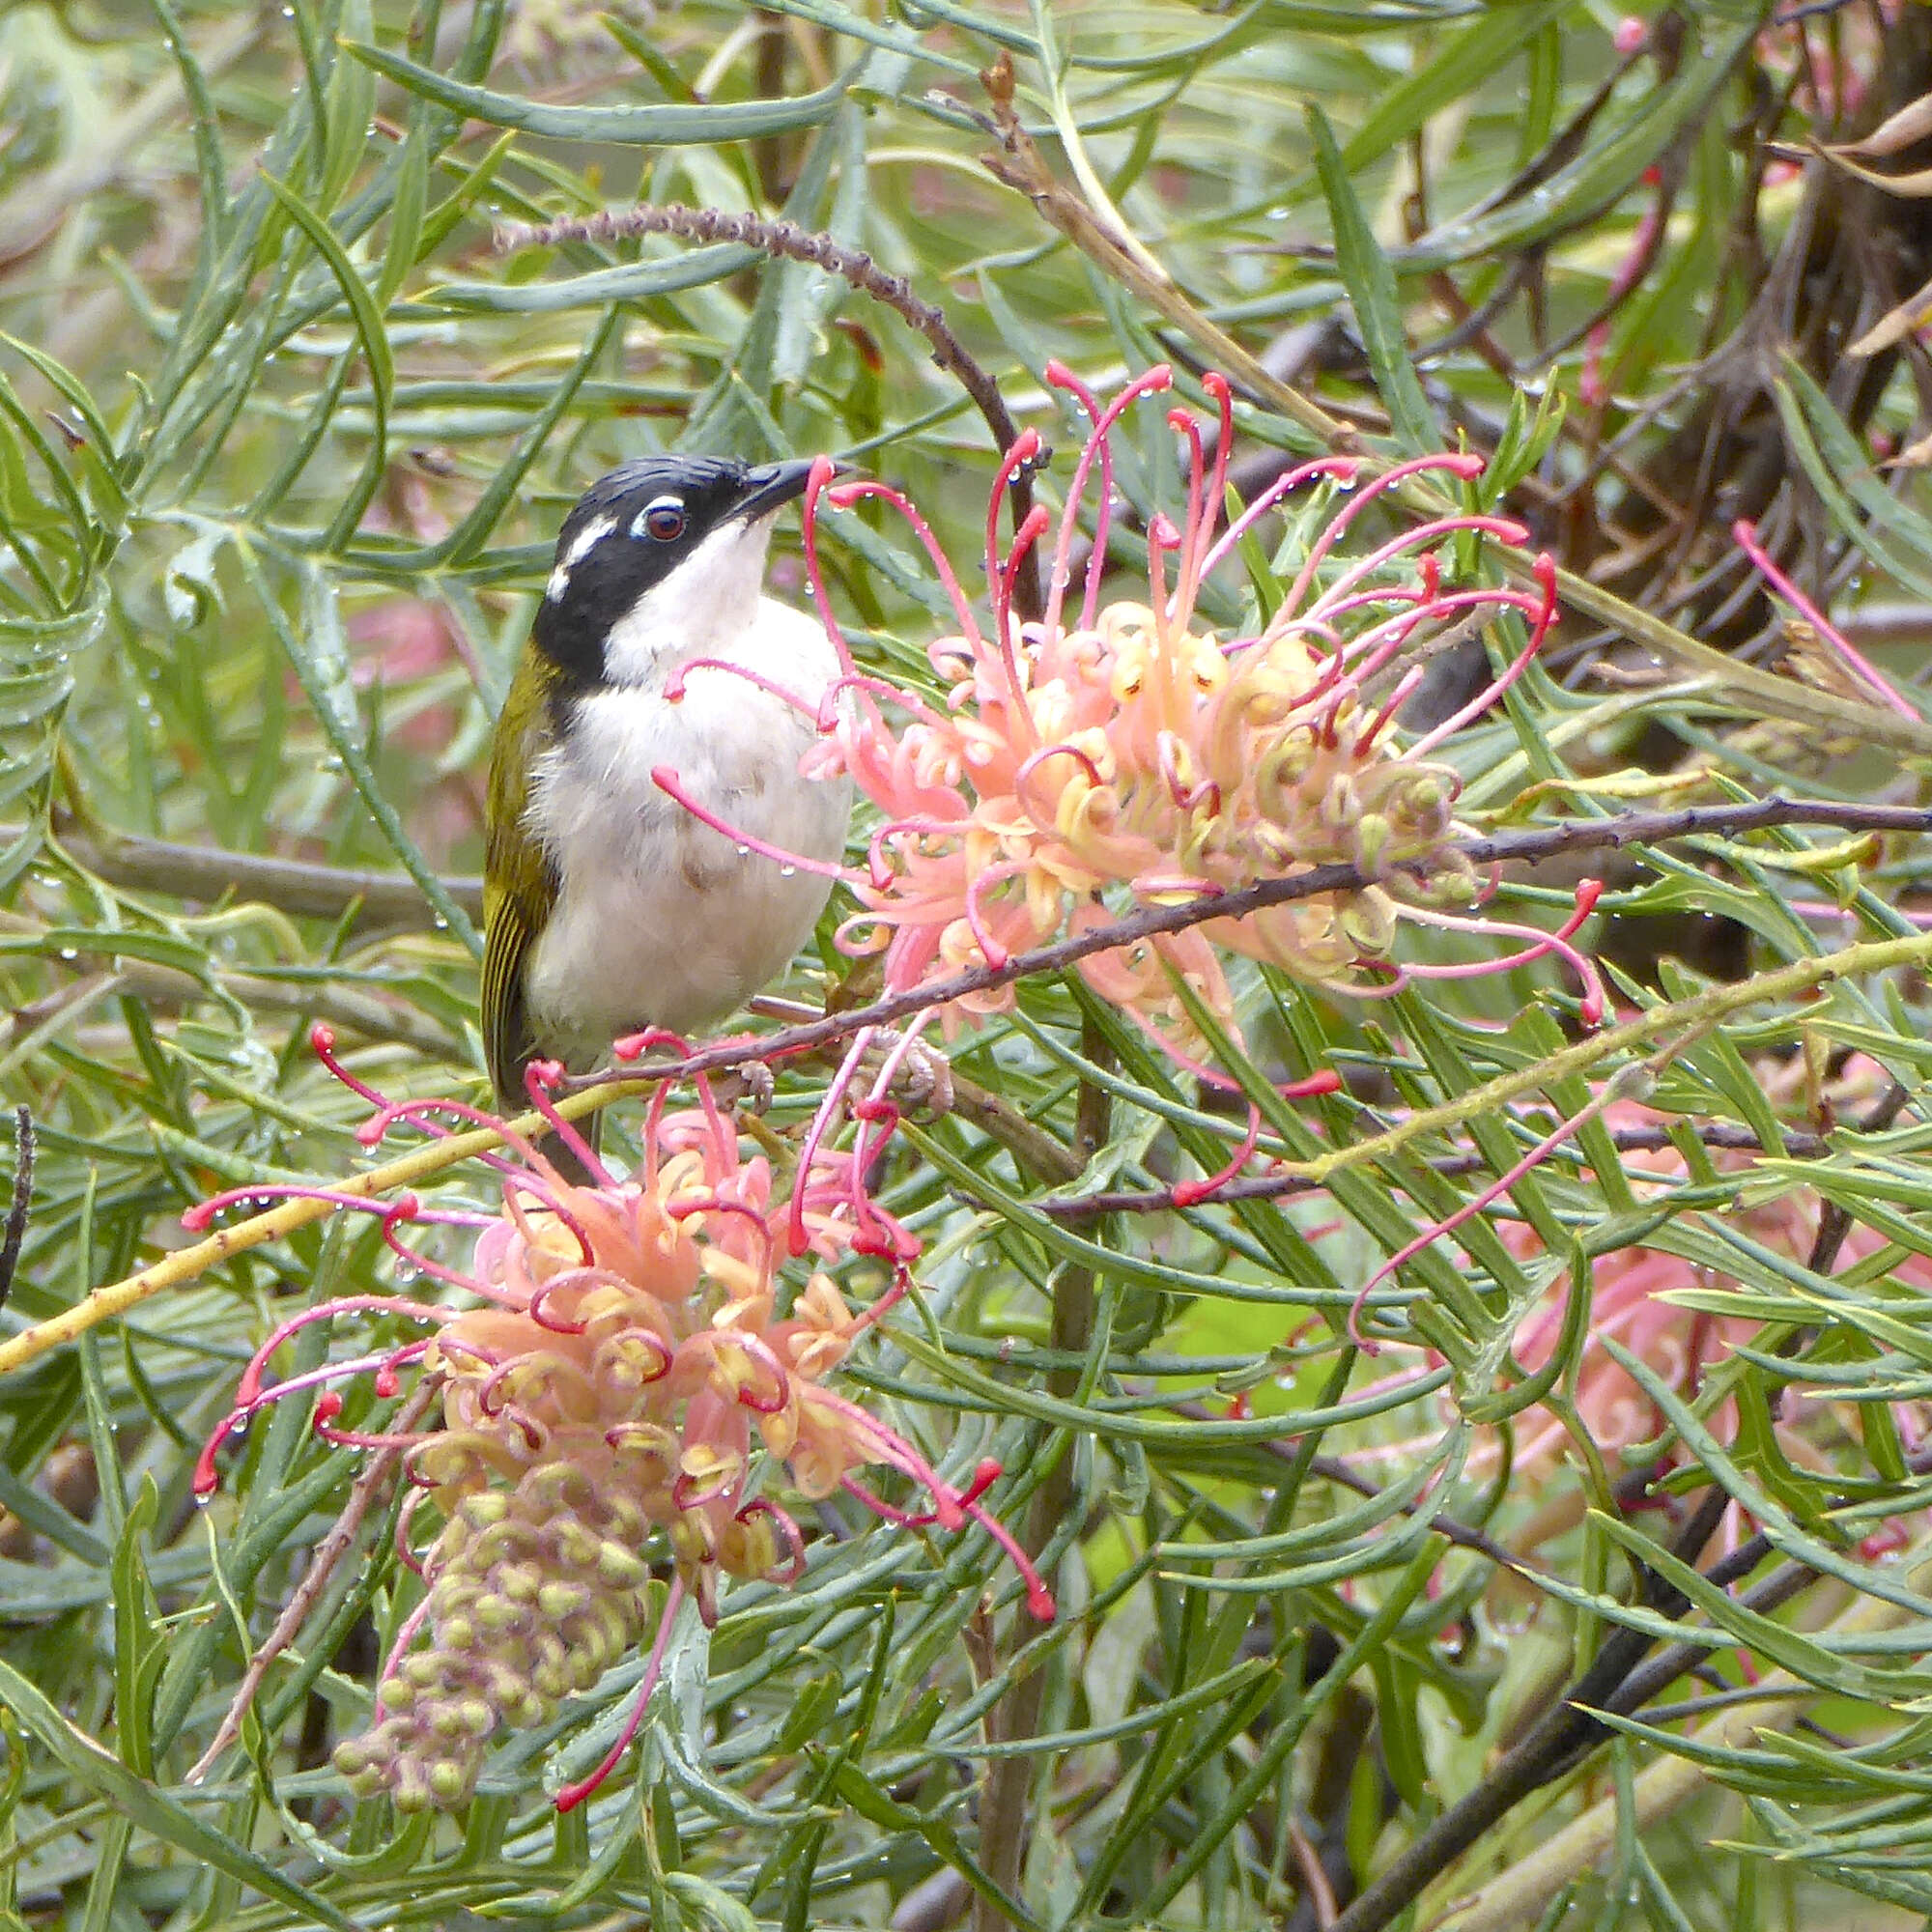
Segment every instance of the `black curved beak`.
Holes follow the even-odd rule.
[[[747,470],[745,493],[731,513],[734,518],[754,519],[764,516],[804,494],[815,458],[758,465]]]

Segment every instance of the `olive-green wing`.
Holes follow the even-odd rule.
[[[531,947],[547,921],[557,891],[554,869],[525,824],[528,775],[550,742],[549,711],[540,676],[532,672],[528,653],[509,691],[493,748],[486,813],[485,949],[480,990],[480,1018],[489,1073],[501,1104],[520,1111],[525,1100],[523,1070],[536,1044],[530,1037],[525,995],[525,971]]]

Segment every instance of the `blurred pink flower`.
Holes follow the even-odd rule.
[[[1688,1399],[1699,1392],[1706,1373],[1760,1331],[1760,1321],[1678,1306],[1666,1297],[1683,1290],[1723,1291],[1738,1286],[1733,1278],[1658,1249],[1637,1246],[1617,1251],[1595,1262],[1590,1327],[1577,1385],[1577,1407],[1595,1444],[1613,1463],[1627,1447],[1654,1439],[1666,1426],[1655,1404],[1601,1345],[1610,1337]],[[1767,1201],[1730,1209],[1724,1218],[1752,1240],[1794,1261],[1804,1262],[1816,1241],[1822,1206],[1814,1189],[1795,1186]],[[1517,1333],[1513,1351],[1520,1368],[1532,1373],[1549,1359],[1560,1336],[1571,1285],[1567,1273],[1559,1277]],[[1522,1428],[1515,1452],[1518,1467],[1540,1467],[1561,1454],[1567,1431],[1548,1414]],[[1660,1183],[1681,1184],[1687,1165],[1674,1150],[1629,1154],[1626,1171],[1656,1176]],[[1796,1459],[1815,1463],[1818,1452],[1807,1439],[1806,1421],[1821,1406],[1795,1400],[1780,1432]],[[1836,1252],[1838,1267],[1850,1266],[1887,1246],[1885,1236],[1855,1220]],[[1610,1128],[1658,1126],[1672,1118],[1634,1101],[1613,1101],[1603,1114]],[[1908,1255],[1890,1269],[1896,1279],[1932,1292],[1932,1260]],[[1499,1230],[1512,1251],[1524,1260],[1544,1251],[1533,1232],[1520,1223]],[[1711,1156],[1720,1171],[1737,1171],[1750,1164],[1748,1154],[1718,1151]],[[1711,1419],[1719,1436],[1728,1437],[1735,1423],[1727,1407]],[[1858,1079],[1858,1062],[1846,1077]]]

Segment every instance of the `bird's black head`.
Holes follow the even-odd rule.
[[[574,687],[633,681],[687,638],[701,648],[715,640],[710,635],[749,615],[759,595],[769,517],[804,491],[812,466],[805,461],[750,465],[728,458],[664,454],[627,463],[592,484],[566,518],[558,537],[554,567],[531,640]]]

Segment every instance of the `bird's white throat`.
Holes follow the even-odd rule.
[[[658,686],[676,666],[696,657],[724,654],[750,630],[758,615],[766,557],[777,511],[760,519],[731,521],[707,536],[670,574],[645,591],[609,631],[604,649],[604,682],[610,686]]]

